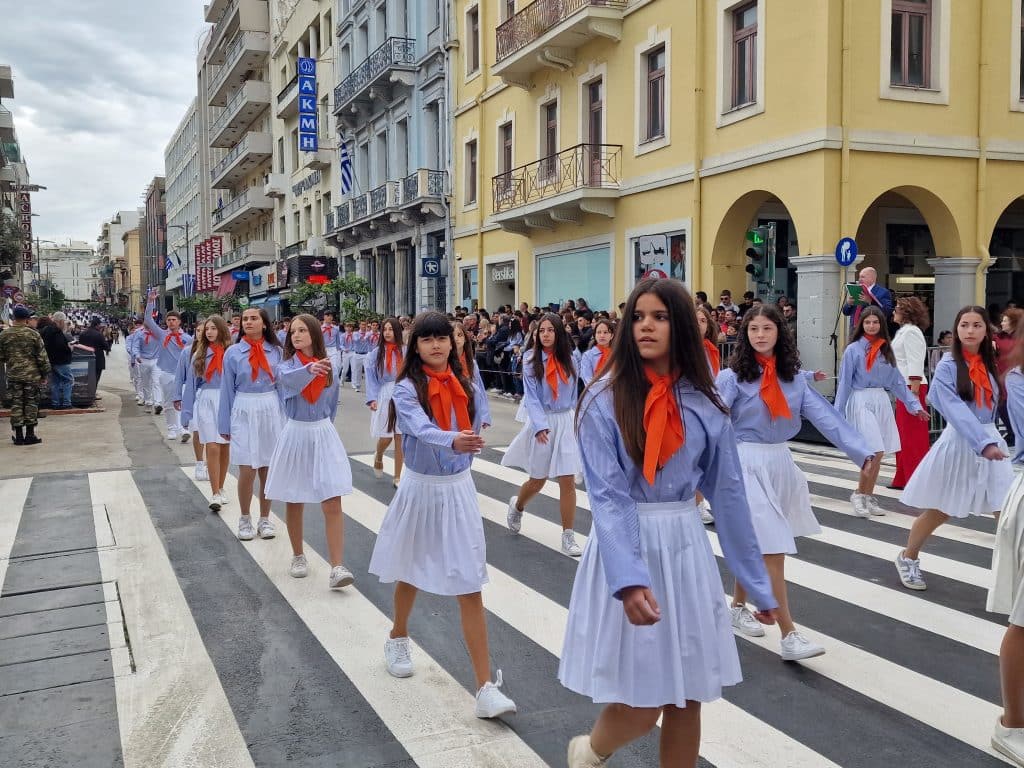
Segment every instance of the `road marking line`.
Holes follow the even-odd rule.
[[[32,482],[32,477],[0,480],[0,499],[4,500],[2,513],[0,513],[0,592],[2,592],[11,553]]]

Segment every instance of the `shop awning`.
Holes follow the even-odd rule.
[[[220,284],[217,289],[216,294],[217,298],[228,296],[233,294],[237,282],[231,274],[223,274],[221,277]]]

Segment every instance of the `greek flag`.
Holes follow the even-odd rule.
[[[165,271],[170,272],[174,265],[171,256],[168,254],[166,258],[165,267]]]
[[[193,274],[184,274],[182,277],[182,293],[184,298],[189,298],[195,294],[196,286],[196,276]]]
[[[349,150],[349,144],[347,140],[342,139],[340,142],[340,162],[341,192],[342,196],[346,196],[350,194],[352,189],[352,159]]]

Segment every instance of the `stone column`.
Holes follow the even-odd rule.
[[[824,371],[834,376],[837,370],[835,349],[830,342],[842,300],[842,268],[837,262],[833,254],[790,257],[790,265],[796,269],[798,275],[797,316],[797,339],[802,365],[806,369]],[[816,385],[820,392],[831,394],[835,391],[835,381],[826,381]],[[844,318],[840,318],[837,343],[842,343]]]
[[[981,260],[973,257],[937,257],[926,260],[933,269],[935,278],[932,322],[934,339],[943,330],[953,330],[953,325],[956,315],[962,307],[975,304],[975,289],[977,268]]]
[[[407,247],[400,246],[396,248],[395,263],[395,305],[396,315],[401,316],[410,312],[408,304],[407,267],[407,263],[409,251]]]

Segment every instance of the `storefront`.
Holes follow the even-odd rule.
[[[506,304],[516,307],[517,303],[516,286],[516,262],[512,260],[497,260],[493,263],[488,263],[484,265],[486,279],[484,289],[484,304],[487,309],[493,310]]]
[[[583,298],[593,310],[612,309],[612,269],[611,248],[609,244],[599,245],[554,253],[537,255],[536,286],[537,305],[543,307],[552,304],[561,305],[565,300]]]
[[[460,289],[457,303],[461,306],[469,308],[474,307],[479,298],[479,287],[478,266],[471,266],[460,268]]]
[[[676,232],[645,234],[631,239],[630,244],[632,269],[631,274],[631,286],[641,279],[649,276],[674,278],[688,284],[689,271],[687,261],[686,233]]]

